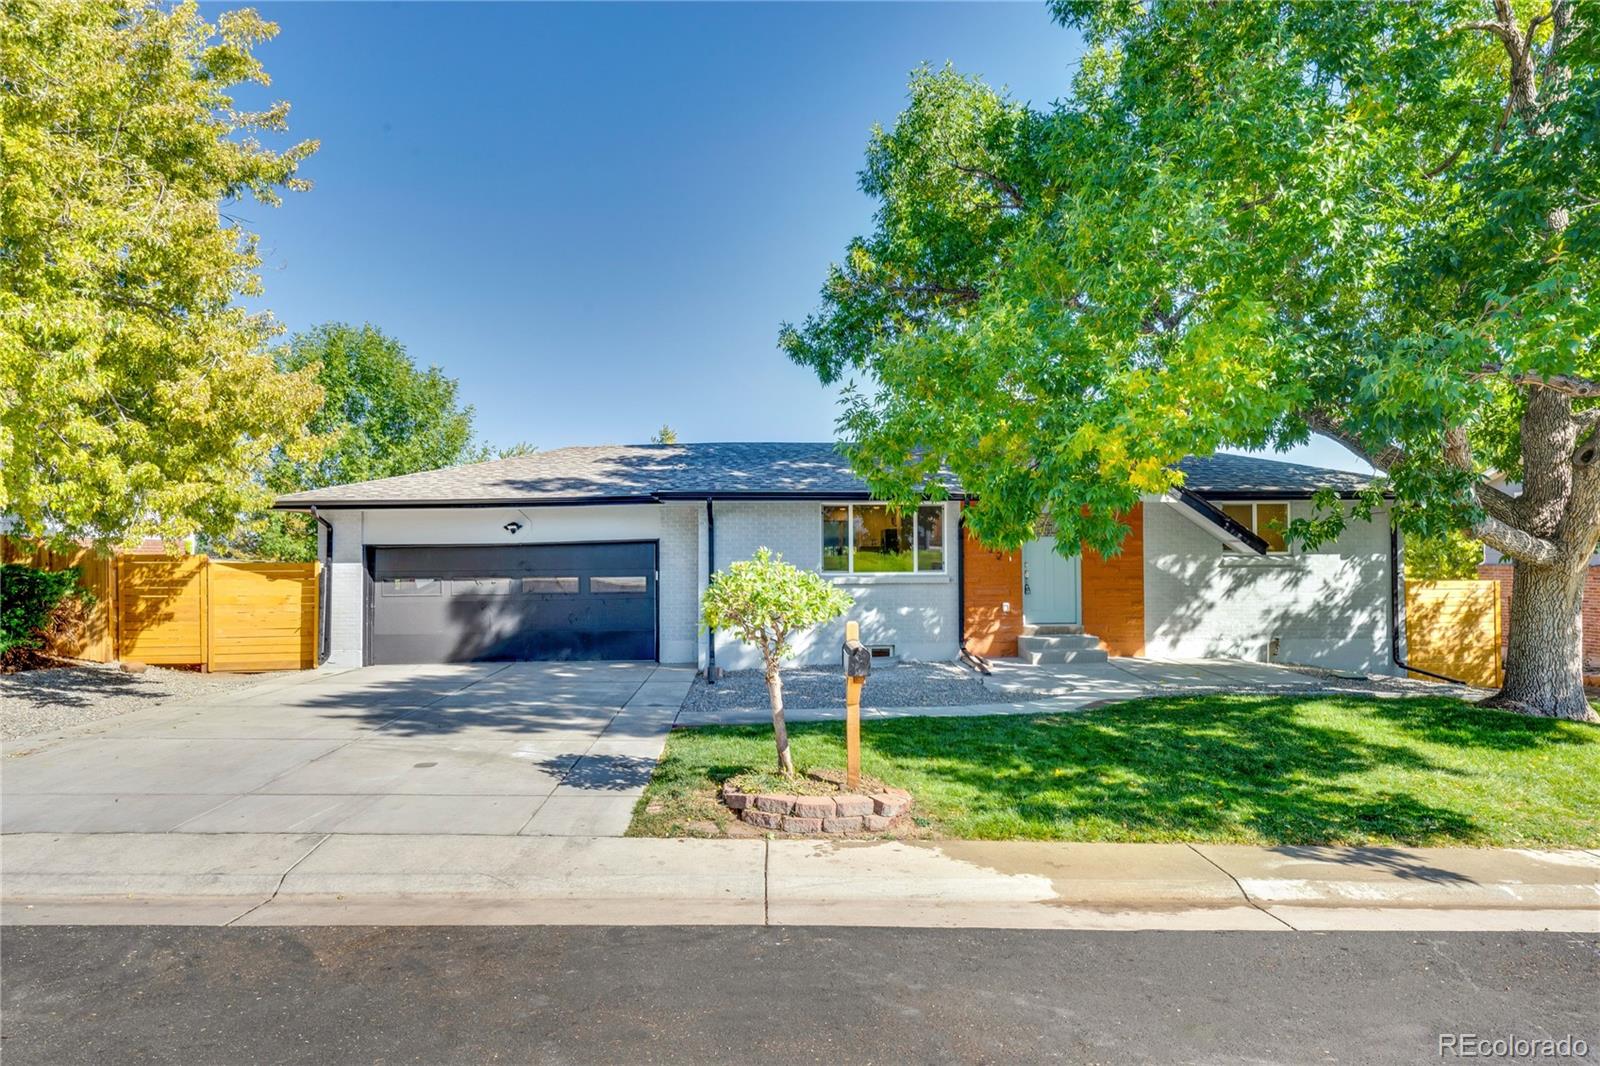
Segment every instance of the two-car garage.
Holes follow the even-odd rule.
[[[658,656],[658,545],[652,541],[509,546],[389,546],[368,548],[368,662],[376,664],[516,660],[655,660]]]

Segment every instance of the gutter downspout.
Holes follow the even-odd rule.
[[[1391,657],[1394,664],[1405,670],[1446,682],[1470,687],[1467,682],[1412,665],[1403,658],[1401,648],[1403,613],[1401,590],[1403,561],[1400,549],[1400,540],[1398,528],[1391,515],[1390,525],[1389,563],[1391,572],[1389,621],[1391,634]]]
[[[315,522],[326,531],[326,558],[321,558],[323,541],[319,530],[319,560],[322,564],[318,592],[319,633],[317,655],[317,666],[321,666],[328,659],[330,647],[330,614],[331,610],[330,593],[331,569],[334,530],[331,524],[319,514],[315,505],[311,505],[311,513]]]
[[[707,566],[708,584],[715,572],[715,537],[713,497],[709,495],[705,498],[707,527]],[[707,633],[708,647],[706,678],[708,684],[714,685],[716,681],[715,639],[717,631],[708,627]]]

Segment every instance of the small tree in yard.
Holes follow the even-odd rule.
[[[792,639],[801,631],[841,616],[854,602],[849,595],[816,573],[794,567],[762,546],[752,559],[734,563],[713,577],[704,600],[703,621],[708,628],[730,630],[761,652],[766,682],[770,696],[779,768],[787,777],[795,774],[783,711],[781,668],[783,660],[793,654]]]

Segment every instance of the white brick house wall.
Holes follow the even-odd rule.
[[[953,569],[943,575],[886,575],[838,576],[831,578],[855,598],[856,605],[843,620],[807,632],[796,643],[796,662],[811,665],[837,664],[846,618],[860,622],[864,643],[893,645],[897,658],[921,660],[951,659],[959,652],[959,595],[954,567],[958,557],[955,506],[949,505],[946,516],[947,556]],[[716,563],[720,570],[733,561],[751,557],[763,545],[798,567],[821,570],[821,503],[801,501],[719,502],[715,503]],[[725,632],[717,633],[716,664],[726,669],[750,669],[761,665],[756,651]]]
[[[362,530],[364,511],[331,511],[322,513],[332,528],[332,554],[329,563],[329,656],[325,664],[329,667],[358,667],[363,665],[365,573]]]
[[[1278,638],[1278,661],[1378,673],[1395,673],[1390,656],[1388,515],[1378,511],[1371,522],[1353,521],[1336,541],[1285,556],[1251,557],[1224,552],[1223,545],[1166,504],[1148,501],[1144,509],[1146,655],[1157,657],[1232,657],[1266,661],[1271,639]],[[1311,517],[1310,502],[1291,503],[1292,518]]]
[[[660,662],[685,664],[697,662],[699,641],[697,631],[699,600],[699,524],[703,517],[703,504],[673,504],[661,505],[658,564],[659,583]]]

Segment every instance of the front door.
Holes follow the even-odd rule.
[[[1022,557],[1023,573],[1023,603],[1024,621],[1030,625],[1080,623],[1080,556],[1065,558],[1056,551],[1055,537],[1041,537],[1024,544]]]

